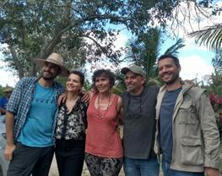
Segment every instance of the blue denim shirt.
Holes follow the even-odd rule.
[[[33,77],[24,77],[26,78],[22,78],[16,85],[11,95],[11,96],[7,105],[7,111],[11,112],[13,113],[15,117],[14,128],[14,137],[16,141],[24,125],[26,121],[27,115],[29,111],[33,96],[34,88],[35,90],[35,85],[39,78]],[[55,92],[54,99],[55,97],[55,102],[57,102],[58,96],[62,93],[64,92],[64,87],[58,83],[54,81],[53,86],[55,88]],[[56,122],[56,118],[54,118],[53,129],[54,129],[55,129]],[[57,111],[55,115],[57,118]],[[52,138],[54,135],[54,130],[53,131],[53,134]]]

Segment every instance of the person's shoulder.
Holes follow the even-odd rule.
[[[129,92],[125,91],[121,94],[122,99],[123,98],[124,98],[128,96],[129,94]]]
[[[145,86],[145,91],[153,93],[156,93],[156,95],[159,91],[160,87],[153,85],[151,86]]]
[[[149,87],[151,89],[155,90],[159,90],[161,88],[159,86],[153,85],[151,86],[146,86]]]
[[[118,102],[122,101],[122,97],[120,95],[113,93],[112,92],[111,97],[114,97],[112,99],[116,100]]]
[[[202,94],[206,92],[206,90],[202,88],[195,86],[194,86],[190,88],[188,92],[194,94]]]
[[[24,81],[22,82],[27,81],[34,81],[38,78],[34,77],[23,77],[23,79],[22,77],[20,81]]]
[[[206,96],[206,90],[199,87],[191,87],[188,91],[188,93],[192,98],[196,100],[200,98],[202,96]]]
[[[24,77],[22,78],[18,81],[17,86],[22,86],[22,87],[26,85],[30,85],[36,81],[38,79],[35,77]]]

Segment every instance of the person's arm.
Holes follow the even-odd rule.
[[[123,116],[124,118],[123,111],[123,102],[121,97],[118,97],[118,101],[117,108],[118,116],[120,120],[120,123],[122,126],[123,122]]]
[[[25,89],[26,84],[29,85],[29,82],[27,82],[27,78],[23,78],[17,83],[13,91],[7,104],[6,115],[6,144],[5,153],[5,158],[10,161],[12,158],[13,151],[15,150],[15,146],[14,135],[13,130],[14,132],[14,126],[15,114],[17,114],[19,107],[20,101],[24,94],[23,93],[24,87]]]
[[[219,148],[220,142],[219,133],[216,122],[215,114],[211,106],[210,102],[208,98],[205,94],[202,94],[198,102],[198,111],[200,120],[201,128],[203,133],[204,147],[204,157],[205,159],[204,164],[205,172],[207,176],[219,176],[219,169],[218,171],[219,165]]]
[[[0,97],[0,115],[2,115],[6,113],[6,110],[4,109],[5,99],[3,96],[1,99]]]
[[[7,113],[6,112],[6,110],[4,108],[0,107],[0,115]]]
[[[13,152],[15,149],[15,145],[13,136],[14,120],[14,114],[8,111],[6,113],[6,138],[7,140],[4,154],[7,161],[8,159],[8,161],[12,160],[12,156]]]
[[[90,99],[91,98],[93,93],[90,91],[84,91],[86,92],[81,92],[82,95],[83,93],[81,100],[86,103],[89,103]],[[59,96],[58,101],[59,102],[57,102],[59,106],[63,103],[65,103],[67,96],[67,94],[65,93],[63,93]]]
[[[205,167],[205,175],[208,176],[221,176],[219,170],[218,169]]]

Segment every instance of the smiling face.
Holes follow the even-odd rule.
[[[95,80],[95,87],[99,93],[105,93],[110,91],[111,87],[110,81],[109,78],[103,75],[96,77]]]
[[[168,57],[165,58],[158,61],[159,77],[162,81],[169,85],[173,84],[177,81],[179,80],[179,73],[181,69],[181,67],[176,65],[172,58]]]
[[[145,81],[145,78],[143,76],[136,74],[131,71],[128,71],[125,75],[125,82],[127,89],[127,91],[134,94],[138,94],[143,89]]]
[[[42,69],[42,77],[46,80],[54,80],[59,73],[60,73],[60,69],[59,66],[56,65],[52,63],[45,62],[45,63]]]
[[[66,82],[66,90],[72,92],[79,92],[82,88],[83,85],[82,84],[80,78],[80,76],[76,74],[71,73],[68,78]]]

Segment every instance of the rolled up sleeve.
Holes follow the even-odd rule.
[[[12,112],[14,114],[16,114],[17,110],[19,106],[20,98],[21,100],[22,90],[23,84],[23,80],[20,80],[16,85],[11,95],[7,105],[7,111]]]

